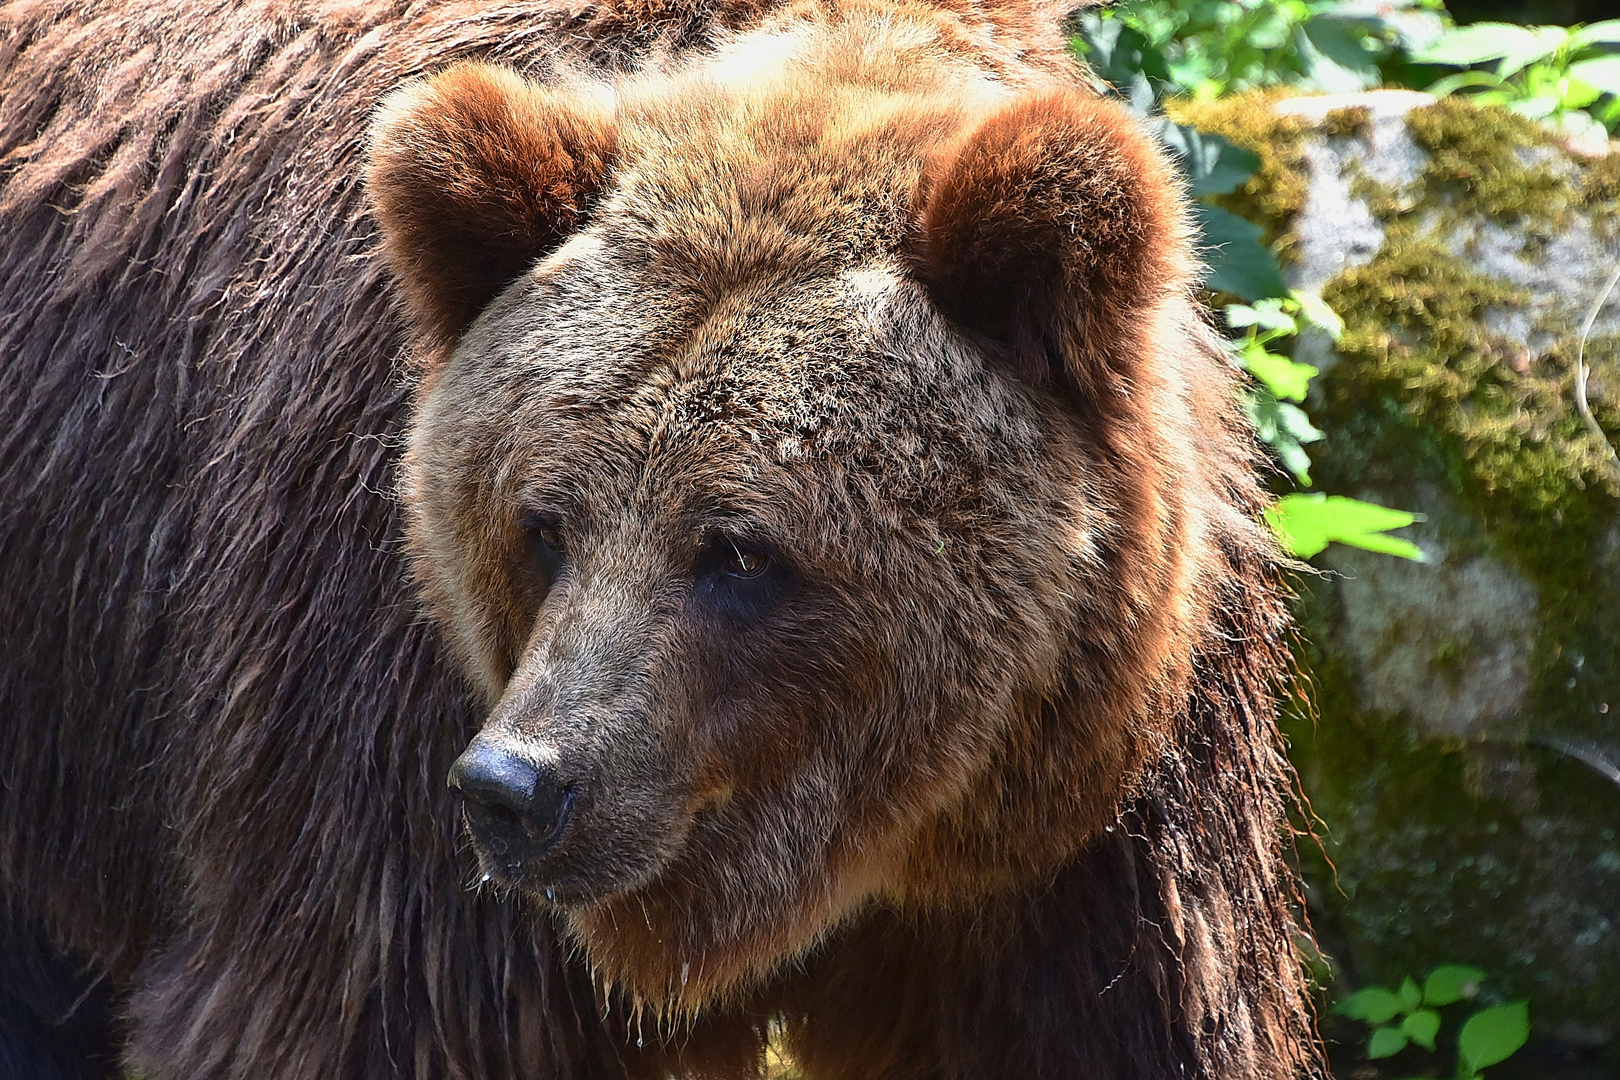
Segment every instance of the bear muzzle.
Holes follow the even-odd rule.
[[[485,878],[559,905],[590,903],[640,885],[657,875],[681,843],[687,824],[680,788],[662,788],[641,776],[627,775],[623,758],[599,746],[594,754],[574,745],[560,752],[552,741],[524,738],[498,722],[476,736],[450,769],[447,786],[461,797],[464,821]]]
[[[565,779],[553,769],[535,761],[502,738],[479,735],[453,765],[449,775],[449,787],[463,796],[465,819],[481,854],[515,884],[532,876],[531,871],[561,842],[569,829],[580,785]]]

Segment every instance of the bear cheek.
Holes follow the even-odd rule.
[[[405,467],[406,538],[414,578],[427,608],[441,628],[460,668],[488,705],[498,701],[513,671],[523,638],[527,636],[524,613],[505,564],[506,544],[488,534],[482,523],[487,515],[473,486],[459,482],[454,470],[440,460],[412,454]]]

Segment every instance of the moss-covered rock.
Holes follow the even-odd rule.
[[[1605,775],[1620,759],[1620,478],[1572,405],[1577,326],[1620,254],[1620,154],[1594,159],[1565,149],[1538,126],[1508,111],[1398,91],[1341,97],[1229,102],[1209,126],[1267,156],[1243,209],[1268,213],[1293,285],[1320,291],[1347,323],[1337,348],[1321,339],[1301,342],[1301,357],[1323,368],[1307,407],[1328,438],[1312,448],[1318,486],[1428,514],[1415,537],[1431,558],[1425,565],[1333,548],[1319,562],[1333,573],[1301,582],[1302,653],[1316,691],[1315,717],[1290,721],[1291,747],[1323,836],[1322,857],[1305,854],[1315,915],[1352,981],[1390,981],[1444,962],[1473,962],[1531,1001],[1539,1032],[1591,1047],[1620,1039],[1620,786]],[[1594,411],[1605,430],[1620,437],[1620,297],[1586,343]]]
[[[1167,106],[1169,115],[1179,123],[1188,124],[1257,153],[1261,159],[1260,169],[1236,191],[1215,200],[1224,208],[1267,227],[1265,238],[1285,264],[1291,260],[1294,218],[1304,208],[1308,192],[1303,143],[1312,126],[1302,119],[1276,111],[1272,106],[1285,98],[1275,90],[1231,98],[1210,100],[1172,99]]]

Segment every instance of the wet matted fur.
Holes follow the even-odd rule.
[[[1075,95],[1053,12],[1014,4],[654,4],[22,3],[0,6],[0,532],[0,701],[9,713],[0,761],[0,900],[9,977],[0,1004],[0,1063],[36,1076],[117,1075],[114,1061],[70,1060],[58,1023],[121,1018],[104,1038],[149,1077],[609,1077],[681,1069],[747,1076],[775,1026],[814,1077],[1291,1077],[1319,1072],[1298,964],[1281,826],[1286,777],[1272,722],[1283,620],[1230,370],[1187,305],[1174,195],[1145,232],[1117,214],[1105,258],[1060,257],[1019,199],[1065,196],[1022,181],[1010,161],[1118,122]],[[968,771],[943,812],[906,831],[865,880],[787,929],[662,894],[725,975],[685,1002],[662,952],[610,905],[561,919],[512,893],[482,889],[444,775],[524,663],[520,612],[467,621],[416,532],[417,575],[449,635],[420,617],[396,499],[413,405],[446,383],[451,347],[483,302],[622,191],[606,173],[671,129],[650,81],[751,27],[800,25],[918,31],[943,71],[957,64],[1023,95],[1016,116],[930,99],[870,146],[877,201],[837,224],[838,251],[776,246],[763,264],[714,263],[714,219],[648,218],[690,276],[660,278],[713,316],[755,281],[829,281],[889,304],[902,291],[897,356],[934,345],[1012,387],[1115,479],[1087,493],[1129,545],[1161,553],[1125,591],[1175,596],[1179,664],[1097,665],[1135,696],[1098,783],[1052,804],[1068,766],[1040,774],[1041,749],[1075,744],[1062,686],[1025,705],[1015,751]],[[574,121],[516,158],[518,185],[504,205],[436,220],[440,189],[381,191],[409,320],[401,317],[360,176],[374,106],[404,83],[464,59],[500,64],[455,75],[534,97],[533,114]],[[1144,531],[1161,469],[1195,478],[1201,533]],[[652,208],[731,190],[748,228],[767,185],[679,191],[680,170],[644,177]],[[603,139],[598,111],[625,107],[582,88],[644,79],[641,113]],[[1162,439],[1155,396],[1130,381],[1144,349],[1184,415]],[[1080,646],[1135,656],[1135,632],[1083,622]],[[922,545],[970,549],[978,527],[967,502],[961,519]],[[521,181],[560,146],[568,161],[537,193]],[[870,657],[833,672],[855,688],[884,665]],[[698,107],[680,130],[736,131]],[[1082,303],[1121,291],[1144,299],[1129,311]],[[756,936],[735,956],[713,943],[739,927]],[[816,326],[765,336],[787,355]],[[458,249],[492,214],[497,241]],[[943,440],[941,466],[981,477]],[[1070,179],[1082,188],[1103,162],[1076,159]],[[421,117],[420,96],[394,100],[401,122]],[[499,140],[467,167],[483,178]],[[772,757],[749,780],[770,788]],[[977,813],[1005,796],[1014,814]]]

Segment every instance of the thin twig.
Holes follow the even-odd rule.
[[[1548,736],[1531,736],[1525,741],[1556,751],[1581,762],[1616,786],[1620,788],[1620,768],[1604,754],[1597,744],[1588,740],[1580,743]]]
[[[1620,789],[1620,765],[1605,753],[1603,747],[1593,740],[1570,740],[1553,735],[1531,734],[1527,735],[1485,730],[1480,732],[1478,737],[1485,741],[1515,746],[1533,745],[1554,751],[1584,764],[1616,787]]]
[[[1620,278],[1620,265],[1617,265],[1597,297],[1582,326],[1578,343],[1577,374],[1575,397],[1578,410],[1585,423],[1607,453],[1606,462],[1616,482],[1620,484],[1620,457],[1595,419],[1587,400],[1587,386],[1590,370],[1584,359],[1584,349],[1594,323]]]

